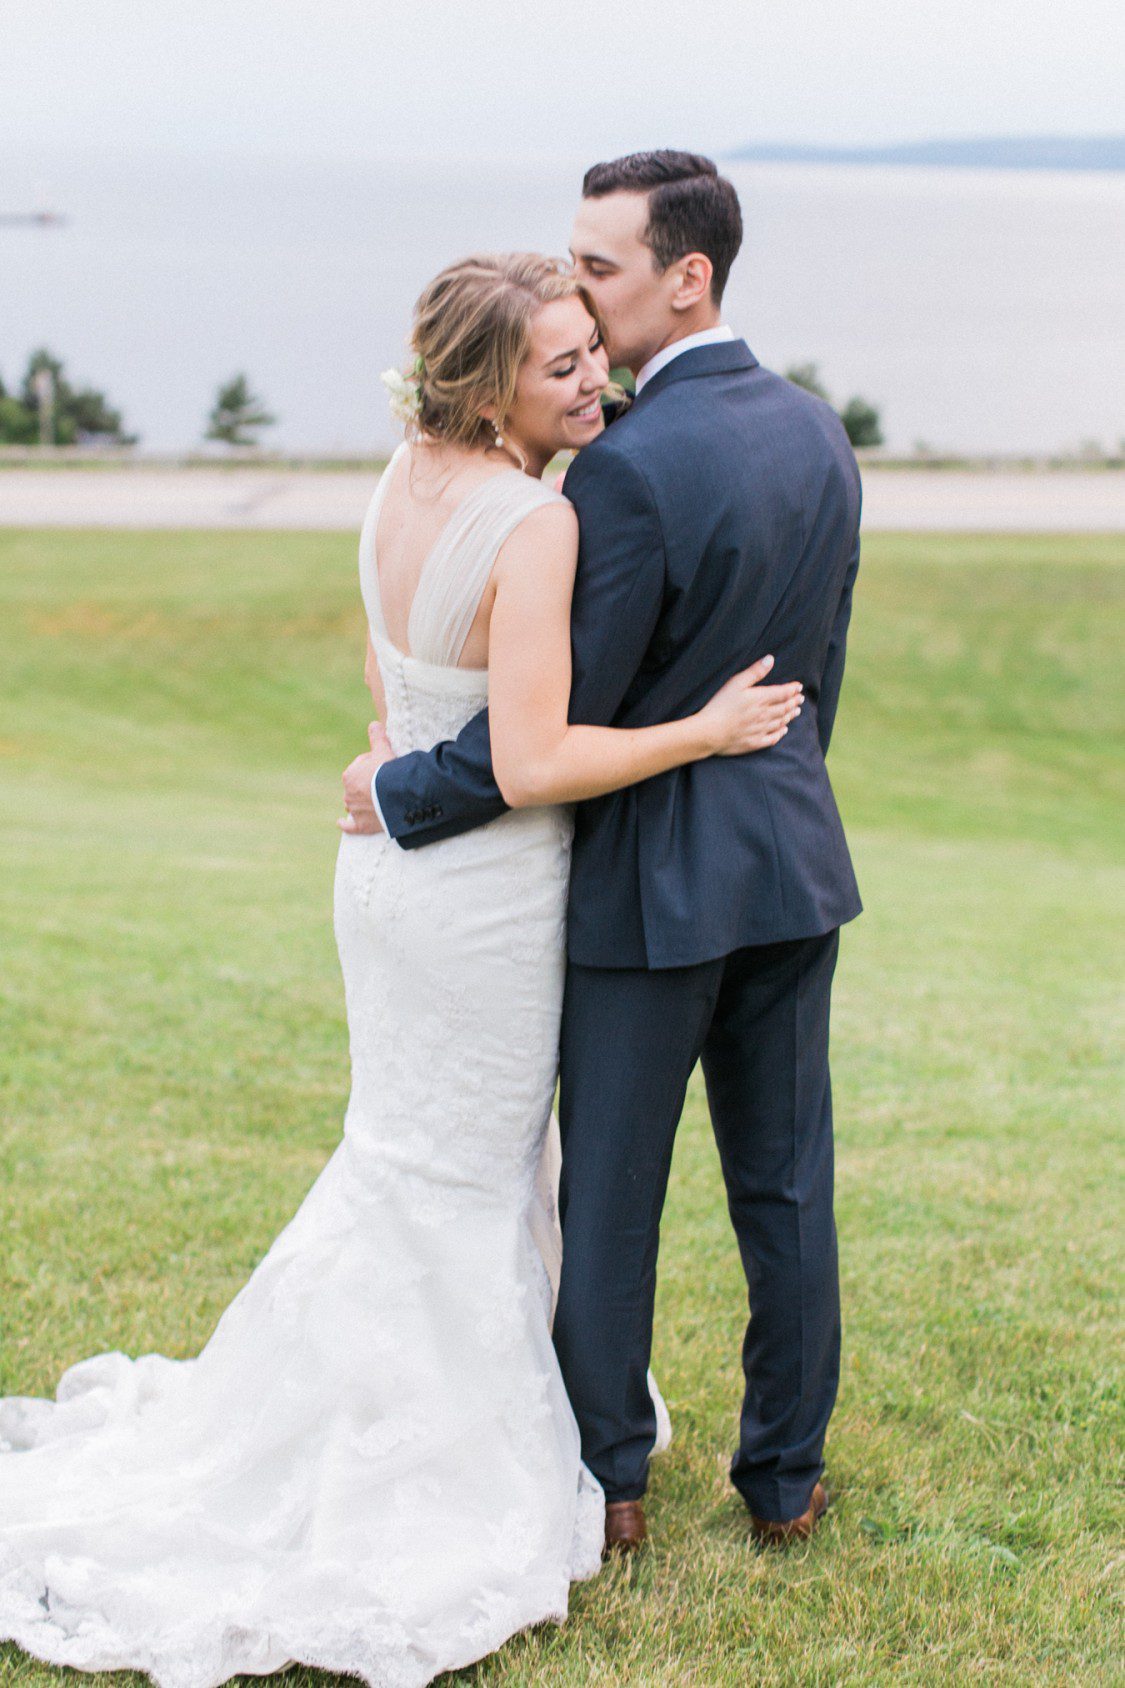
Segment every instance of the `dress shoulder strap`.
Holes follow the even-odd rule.
[[[388,639],[382,607],[375,553],[375,540],[379,517],[385,493],[397,464],[406,454],[409,442],[403,441],[393,453],[379,479],[368,505],[362,524],[359,545],[359,572],[361,593],[369,626],[373,635]]]

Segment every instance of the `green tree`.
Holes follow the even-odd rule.
[[[849,400],[840,416],[852,447],[865,447],[882,445],[883,440],[878,409],[863,398],[856,396]]]
[[[10,396],[0,397],[0,444],[17,445],[28,445],[36,443],[38,436],[37,418],[28,412],[18,399]]]
[[[110,406],[103,393],[90,388],[81,388],[72,393],[69,400],[69,417],[78,439],[91,439],[97,437],[110,437],[124,444],[134,444],[137,437],[125,435],[120,412]]]
[[[37,436],[36,420],[25,408],[16,397],[9,395],[1,376],[0,379],[0,444],[33,444]]]
[[[0,444],[34,444],[40,440],[40,399],[38,389],[43,373],[48,374],[53,398],[50,412],[49,443],[59,445],[83,444],[98,439],[124,445],[135,443],[136,437],[124,432],[121,413],[110,406],[104,394],[91,388],[74,389],[67,379],[62,361],[42,347],[31,354],[18,396],[8,395],[0,381]]]
[[[266,410],[262,401],[252,393],[246,376],[240,372],[219,387],[213,407],[209,415],[205,438],[221,441],[233,446],[254,445],[261,430],[274,424],[276,418]]]
[[[819,366],[812,362],[792,366],[784,372],[785,378],[793,384],[828,402],[829,396],[819,377]]]
[[[853,396],[839,414],[852,447],[878,446],[883,443],[879,410],[860,396]],[[814,362],[791,366],[785,372],[785,378],[795,385],[829,403],[833,402],[820,379],[819,366]]]

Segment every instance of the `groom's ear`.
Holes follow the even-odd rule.
[[[679,259],[669,268],[679,272],[671,303],[674,310],[683,311],[693,309],[711,297],[713,266],[711,259],[704,253],[692,252]]]

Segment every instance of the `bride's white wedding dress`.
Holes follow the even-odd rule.
[[[555,1082],[571,823],[569,810],[546,808],[508,813],[488,827],[409,852],[380,836],[343,836],[336,875],[335,922],[346,995],[353,1078],[342,1141],[307,1197],[194,1360],[103,1355],[72,1367],[53,1401],[9,1398],[0,1407],[0,1634],[45,1660],[90,1670],[136,1668],[169,1688],[199,1688],[298,1661],[360,1676],[379,1688],[411,1688],[487,1654],[524,1625],[565,1616],[570,1582],[600,1566],[604,1500],[581,1462],[579,1437],[549,1337],[555,1232],[543,1157]],[[466,497],[427,559],[409,618],[409,657],[390,644],[382,614],[373,546],[380,503],[392,467],[373,498],[361,536],[361,586],[388,702],[388,734],[400,752],[451,737],[487,700],[487,674],[455,666],[499,546],[531,508],[559,496],[515,470],[499,473]]]

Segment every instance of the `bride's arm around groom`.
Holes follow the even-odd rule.
[[[612,450],[608,433],[578,455],[567,474],[563,490],[576,509],[579,526],[578,563],[569,610],[572,667],[568,718],[571,723],[605,726],[613,721],[631,681],[640,669],[661,612],[665,584],[663,542],[651,493],[642,474]],[[385,762],[376,775],[376,795],[385,827],[393,839],[407,849],[426,845],[492,821],[509,806],[501,788],[522,797],[519,783],[496,779],[489,710],[482,710],[451,742]],[[515,535],[505,561],[525,574],[530,592],[542,591],[544,582],[536,571],[535,534],[523,546]],[[509,618],[514,648],[520,643],[519,604],[513,602]],[[503,614],[492,635],[505,638]],[[523,641],[529,660],[537,656]],[[504,663],[491,665],[504,673]]]

